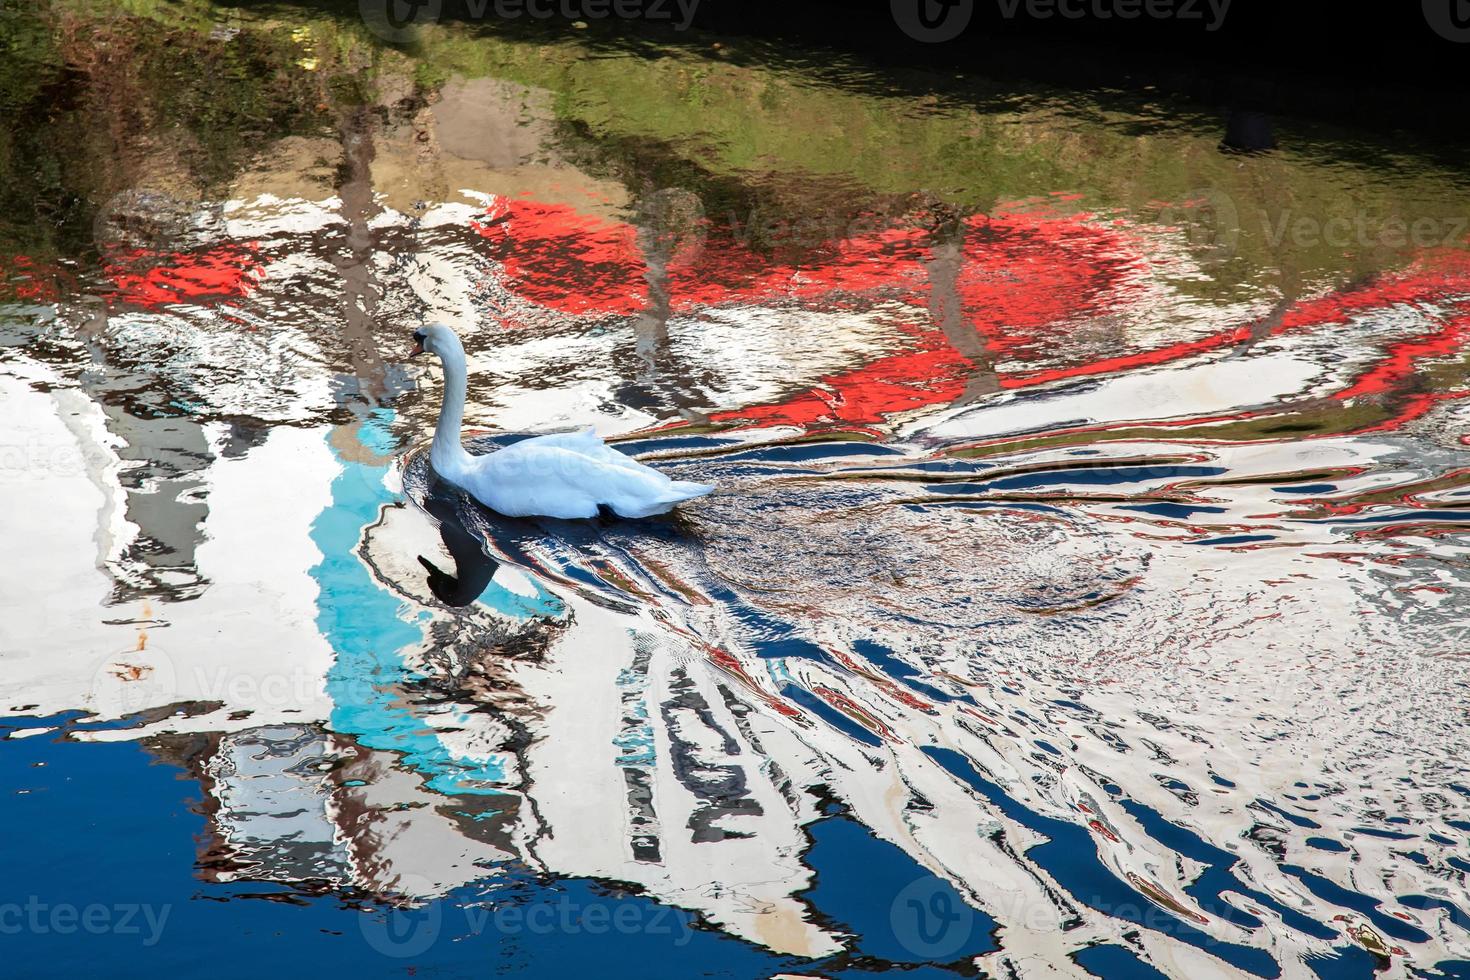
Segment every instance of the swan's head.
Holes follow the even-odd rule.
[[[463,348],[455,332],[448,326],[441,324],[435,324],[414,330],[413,337],[415,345],[410,356],[417,356],[426,352],[432,353],[447,361],[457,354],[461,359],[463,355]]]

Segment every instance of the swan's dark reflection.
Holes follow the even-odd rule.
[[[545,536],[543,529],[528,520],[501,515],[480,504],[436,474],[429,463],[426,453],[412,453],[406,461],[405,479],[409,494],[438,525],[441,538],[456,567],[452,576],[440,569],[423,555],[417,559],[426,570],[428,586],[438,600],[451,607],[466,607],[482,595],[502,563],[525,564],[531,560],[524,550],[526,543]],[[496,434],[472,440],[471,445],[477,453],[490,452],[518,441],[525,435]]]
[[[462,607],[471,604],[485,591],[499,566],[498,562],[485,553],[483,539],[470,533],[461,523],[452,489],[440,482],[424,501],[425,509],[438,523],[441,538],[455,565],[455,574],[451,576],[436,566],[425,556],[419,556],[418,561],[427,571],[427,583],[432,593],[440,602],[452,607]]]

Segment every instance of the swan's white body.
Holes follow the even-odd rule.
[[[531,437],[489,454],[472,456],[463,449],[461,432],[466,395],[467,371],[463,349],[453,330],[439,324],[415,333],[423,349],[440,356],[445,372],[444,400],[429,456],[436,473],[500,514],[515,517],[587,518],[596,516],[603,505],[623,517],[634,518],[664,513],[680,502],[711,492],[714,486],[675,480],[609,447],[591,430]]]

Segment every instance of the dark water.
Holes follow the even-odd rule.
[[[1440,149],[1277,118],[1269,154],[1221,153],[1222,119],[1203,110],[892,70],[725,37],[441,23],[391,47],[347,9],[218,7],[191,1],[106,11],[58,2],[4,15],[0,142],[1,663],[0,949],[18,976],[343,971],[365,975],[862,976],[1437,976],[1470,969],[1470,778],[1465,760],[1470,187]],[[649,522],[506,521],[435,481],[422,451],[438,413],[439,370],[406,361],[411,329],[436,320],[455,326],[470,352],[472,448],[488,450],[519,433],[586,425],[677,478],[719,482],[716,494]]]

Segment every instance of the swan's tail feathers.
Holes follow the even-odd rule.
[[[696,498],[708,494],[717,487],[713,484],[703,484],[687,481],[671,481],[671,487],[676,495],[675,502]]]
[[[669,491],[653,501],[633,502],[612,505],[614,512],[625,518],[640,518],[666,513],[679,503],[708,494],[715,489],[715,485],[683,481],[670,481]]]

